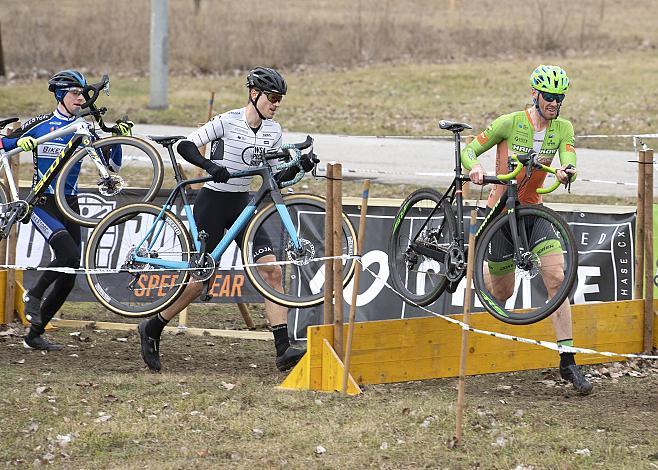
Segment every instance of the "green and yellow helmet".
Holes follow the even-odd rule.
[[[531,85],[534,89],[551,93],[560,94],[565,94],[569,87],[569,79],[565,71],[560,66],[544,65],[539,65],[532,73],[530,79]]]

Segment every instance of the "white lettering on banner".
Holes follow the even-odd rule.
[[[36,230],[33,224],[17,224],[18,228],[18,238],[16,246],[16,264],[30,266],[39,266],[41,263],[46,243],[44,238]]]
[[[601,278],[601,269],[597,266],[581,266],[578,267],[578,271],[576,285],[576,290],[574,294],[574,304],[581,304],[586,302],[585,295],[589,293],[596,294],[600,292],[599,283],[593,283],[587,282],[594,278]]]
[[[602,233],[600,236],[598,243],[599,245],[603,245],[607,237],[607,235],[606,233]]]
[[[388,254],[380,250],[373,250],[363,255],[360,263],[356,262],[356,269],[360,269],[363,271],[366,267],[377,273],[377,277],[371,285],[363,292],[357,295],[357,299],[356,306],[362,306],[367,305],[375,299],[385,286],[385,283],[389,278]],[[345,301],[351,305],[354,281],[352,280],[344,289],[343,293]],[[371,267],[374,263],[378,265],[378,271]]]
[[[586,246],[587,246],[588,243],[589,233],[583,231],[581,234],[581,245]]]

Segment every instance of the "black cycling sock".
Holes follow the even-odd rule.
[[[164,328],[170,321],[162,317],[159,312],[156,316],[151,318],[146,324],[145,331],[148,336],[152,338],[159,338]]]
[[[283,324],[275,325],[271,327],[274,337],[276,352],[277,356],[283,355],[290,345],[288,334],[287,324],[285,323]]]
[[[41,331],[36,328],[33,326],[31,326],[26,336],[27,336],[27,338],[31,340],[41,335],[45,331]]]
[[[575,353],[569,352],[560,352],[560,367],[567,367],[570,365],[575,365]],[[558,346],[568,346],[573,347],[573,339],[569,338],[570,339],[558,340],[557,342]]]

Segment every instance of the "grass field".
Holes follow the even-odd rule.
[[[469,122],[477,132],[498,115],[520,109],[529,104],[528,74],[543,57],[493,63],[483,60],[462,63],[377,65],[348,70],[328,72],[317,68],[286,74],[290,90],[277,117],[285,130],[313,133],[331,133],[355,135],[440,135],[436,122],[443,118]],[[649,53],[635,52],[607,56],[559,60],[572,77],[573,84],[561,114],[573,122],[577,135],[606,134],[636,134],[656,132],[658,125],[658,89],[652,85],[658,72],[658,61],[649,61]],[[216,90],[215,112],[244,106],[246,98],[242,75],[207,78],[172,78],[170,86],[170,107],[165,111],[148,109],[148,79],[113,77],[111,96],[99,98],[99,105],[109,107],[108,120],[117,119],[126,114],[137,123],[156,123],[194,126],[206,121],[209,90]],[[42,80],[13,81],[0,87],[0,107],[5,115],[29,116],[48,111],[53,107],[53,101]],[[577,145],[582,146],[630,149],[630,139],[579,139]]]
[[[162,340],[163,373],[150,375],[141,361],[137,333],[82,329],[77,333],[69,329],[53,332],[52,338],[67,348],[60,353],[41,354],[22,350],[18,327],[0,334],[0,381],[3,391],[0,401],[0,464],[22,467],[49,463],[58,468],[420,468],[580,469],[593,468],[652,469],[658,464],[658,438],[655,432],[658,410],[654,396],[658,381],[658,367],[649,363],[616,364],[587,368],[597,389],[588,397],[579,397],[550,370],[468,377],[463,446],[451,449],[448,444],[454,433],[456,380],[448,379],[364,387],[364,395],[354,398],[315,392],[288,392],[274,389],[286,376],[274,369],[273,342],[166,334]],[[195,306],[190,312],[191,325],[244,328],[235,306],[217,307]],[[88,303],[84,309],[65,305],[66,317],[117,321]],[[252,316],[259,328],[264,327],[260,309],[251,307]]]

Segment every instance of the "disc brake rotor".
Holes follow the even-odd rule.
[[[310,263],[315,257],[315,248],[312,243],[308,240],[299,238],[301,245],[301,250],[297,250],[290,241],[286,250],[288,260],[297,265],[306,265]]]

